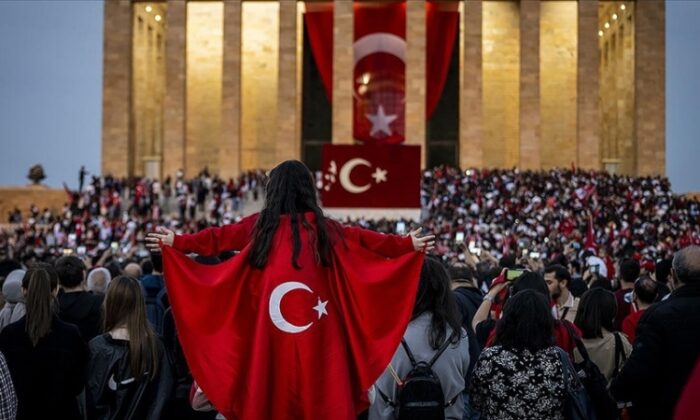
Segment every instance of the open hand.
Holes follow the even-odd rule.
[[[152,252],[158,252],[162,245],[172,246],[174,241],[175,234],[173,231],[163,227],[158,227],[155,232],[148,233],[145,239],[146,243],[146,247]]]
[[[410,232],[409,235],[411,237],[415,252],[416,251],[422,251],[426,252],[434,249],[435,245],[435,236],[433,235],[418,236],[421,232],[423,228],[418,228],[415,230]]]

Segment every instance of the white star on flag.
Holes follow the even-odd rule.
[[[317,307],[316,305],[313,309],[317,311],[318,313],[318,319],[320,319],[323,314],[328,315],[326,308],[328,301],[321,301],[320,296],[318,299]]]
[[[376,171],[371,175],[374,179],[377,184],[381,182],[387,182],[387,170],[384,170],[378,167],[374,170]]]
[[[370,132],[370,136],[375,137],[376,132],[384,133],[388,136],[392,135],[392,131],[390,125],[393,121],[397,119],[397,115],[385,114],[382,104],[378,106],[377,114],[365,114],[372,124],[372,127]]]

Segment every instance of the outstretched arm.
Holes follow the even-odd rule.
[[[149,233],[146,238],[148,248],[153,251],[158,251],[161,245],[168,245],[182,252],[191,252],[205,256],[215,256],[225,251],[236,250],[240,250],[246,246],[250,239],[250,233],[255,220],[251,218],[246,218],[239,223],[217,227],[211,227],[194,234],[177,235],[172,231],[165,228],[159,227],[156,232]]]
[[[354,227],[345,227],[344,232],[346,236],[356,241],[363,247],[369,250],[389,258],[394,258],[413,251],[428,251],[434,249],[434,235],[418,236],[422,228],[414,230],[407,236],[403,236],[380,233],[365,229]]]

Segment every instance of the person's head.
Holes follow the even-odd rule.
[[[249,263],[256,268],[262,268],[266,265],[273,238],[280,223],[281,216],[285,215],[289,217],[292,231],[292,256],[291,260],[293,267],[299,269],[298,259],[301,248],[301,227],[310,233],[315,230],[315,255],[318,262],[325,266],[329,266],[331,249],[328,228],[325,217],[318,203],[317,192],[312,174],[303,163],[295,160],[289,160],[280,164],[271,171],[265,189],[265,203],[255,224],[251,249],[248,258]],[[315,215],[316,225],[315,229],[304,219],[304,212],[311,212]]]
[[[700,246],[691,245],[675,253],[672,264],[674,281],[680,283],[680,285],[695,284],[700,284]]]
[[[662,259],[657,261],[655,269],[655,276],[657,281],[664,284],[668,283],[671,272],[672,264],[672,260],[666,259]]]
[[[617,311],[617,305],[615,296],[612,292],[599,288],[594,288],[584,293],[580,300],[574,323],[581,329],[583,338],[603,338],[603,329],[612,332],[614,329],[613,324]]]
[[[451,265],[448,270],[450,279],[454,282],[466,283],[474,286],[474,274],[471,268],[467,265],[463,263],[459,263]]]
[[[606,278],[602,277],[598,277],[590,283],[589,288],[590,289],[601,289],[609,291],[613,290],[611,282]]]
[[[557,299],[562,295],[563,291],[568,291],[571,281],[571,276],[568,270],[564,266],[556,264],[558,265],[552,265],[547,267],[544,272],[544,278],[549,290],[550,295],[553,299]]]
[[[637,260],[630,258],[624,258],[620,263],[620,278],[623,282],[628,283],[634,283],[639,276],[641,269],[639,262]]]
[[[9,273],[2,286],[2,293],[6,301],[12,304],[19,302],[23,300],[22,287],[22,280],[26,274],[25,270],[17,269]]]
[[[157,363],[158,359],[156,337],[147,319],[144,296],[139,281],[133,278],[125,276],[119,276],[110,282],[104,301],[104,331],[108,332],[118,328],[124,328],[128,331],[131,371],[134,376],[139,378],[147,374],[150,378],[154,377],[157,370]]]
[[[456,304],[450,288],[450,282],[447,271],[440,261],[436,257],[426,256],[422,267],[417,295],[412,317],[413,320],[425,313],[432,313],[432,323],[430,337],[430,344],[435,349],[439,348],[446,338],[448,324],[455,331],[460,331],[461,325]]]
[[[657,300],[658,294],[658,283],[650,277],[645,274],[635,281],[634,290],[634,295],[638,305],[643,306],[648,306],[652,304]]]
[[[502,316],[497,323],[494,344],[500,345],[509,350],[521,351],[526,349],[532,353],[554,345],[553,336],[554,320],[551,313],[547,297],[543,293],[533,290],[522,290],[511,296],[505,303]]]
[[[510,295],[512,296],[524,290],[531,290],[542,294],[547,299],[548,303],[550,298],[549,290],[545,281],[539,273],[530,271],[526,271],[519,277],[513,281],[510,287]]]
[[[113,260],[106,264],[105,267],[109,270],[111,277],[111,278],[115,278],[121,275],[123,275],[123,270],[121,266],[117,261]]]
[[[516,265],[516,258],[515,254],[511,253],[508,254],[503,256],[499,259],[499,267],[504,268],[514,268]]]
[[[141,277],[142,272],[141,270],[141,266],[137,263],[133,262],[129,262],[124,268],[124,275],[130,277],[137,279]]]
[[[64,288],[69,289],[75,288],[81,285],[85,279],[85,275],[86,267],[82,260],[75,256],[70,255],[61,257],[55,262],[55,269],[58,275],[60,285]]]
[[[22,280],[22,291],[25,295],[26,307],[26,331],[33,346],[36,346],[40,339],[50,333],[52,321],[56,312],[55,299],[58,289],[58,276],[55,270],[51,265],[42,263],[37,263],[26,272]]]
[[[105,268],[96,268],[91,271],[90,272],[87,277],[87,289],[92,292],[96,294],[104,295],[111,280],[111,275],[109,271]]]
[[[144,259],[140,264],[141,271],[143,275],[150,275],[152,274],[154,269],[153,266],[151,259]]]

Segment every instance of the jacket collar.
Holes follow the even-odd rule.
[[[671,295],[672,298],[677,297],[700,297],[700,283],[698,284],[686,284],[679,288],[673,291]]]

